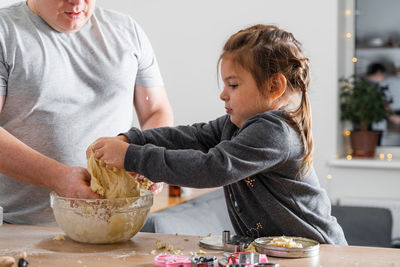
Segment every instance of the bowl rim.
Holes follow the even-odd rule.
[[[145,194],[138,196],[133,197],[113,198],[102,198],[98,199],[92,198],[94,199],[76,198],[72,198],[59,196],[55,191],[51,191],[50,193],[50,197],[53,198],[62,200],[67,201],[97,201],[104,202],[115,201],[119,201],[134,200],[139,199],[145,197],[152,196],[152,198],[154,194],[151,190],[145,189],[139,189]]]

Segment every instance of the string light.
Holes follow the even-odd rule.
[[[343,133],[344,136],[350,136],[351,135],[351,131],[347,130],[344,130]]]
[[[345,9],[344,11],[344,15],[346,16],[350,16],[353,15],[353,11],[350,9]],[[341,35],[343,39],[343,37],[344,37],[348,39],[352,38],[353,36],[351,32],[347,32],[347,33]],[[347,137],[351,135],[351,131],[349,130],[344,130],[343,132],[343,136]],[[390,153],[389,152],[386,156],[386,157],[388,161],[392,161],[393,159],[393,155]],[[380,153],[378,156],[380,160],[384,160],[385,159],[385,155],[384,153]],[[352,160],[352,156],[353,155],[349,154],[345,156],[347,160]],[[358,58],[357,57],[353,57],[352,60],[353,63],[357,63],[358,62]],[[328,179],[332,179],[332,175],[328,173],[327,177]],[[359,12],[354,13],[357,15],[358,13]]]
[[[353,13],[351,9],[345,9],[344,11],[344,15],[347,16],[351,16]],[[351,32],[348,32],[341,36],[349,39],[353,37],[353,36]],[[349,130],[344,130],[343,132],[343,136],[347,136],[346,137],[351,135],[351,131]],[[386,156],[386,157],[388,161],[392,161],[393,159],[393,155],[390,153],[389,152]],[[378,156],[380,160],[384,160],[385,159],[385,155],[384,153],[380,153]],[[349,154],[345,156],[347,160],[352,160],[352,156],[353,155]],[[358,62],[358,58],[357,57],[353,57],[352,60],[353,63],[357,63]],[[328,179],[332,179],[332,175],[328,173],[327,177]],[[357,16],[357,13],[356,14]]]
[[[332,179],[334,177],[330,174],[328,174],[327,177],[327,179]]]
[[[352,13],[353,12],[349,9],[345,9],[344,12],[344,13],[346,16],[350,16]]]

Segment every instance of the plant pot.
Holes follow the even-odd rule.
[[[351,144],[353,152],[353,157],[356,158],[374,158],[376,153],[376,147],[378,143],[380,132],[378,131],[353,131],[350,136],[351,140]]]

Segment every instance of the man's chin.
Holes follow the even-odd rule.
[[[58,25],[56,25],[52,26],[52,28],[59,32],[66,33],[72,33],[78,31],[84,26],[87,21],[75,21],[72,23],[65,23]]]

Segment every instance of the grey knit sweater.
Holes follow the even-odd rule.
[[[140,173],[153,181],[195,188],[203,188],[223,186],[230,219],[237,234],[254,237],[283,235],[307,237],[325,243],[347,245],[344,234],[335,217],[331,217],[331,204],[325,190],[320,187],[314,168],[302,179],[297,174],[300,168],[301,160],[304,151],[299,134],[286,122],[284,111],[270,111],[250,117],[239,129],[230,121],[229,114],[208,123],[198,123],[191,126],[165,127],[141,131],[134,127],[124,134],[131,143],[127,151],[124,164],[126,170]]]

